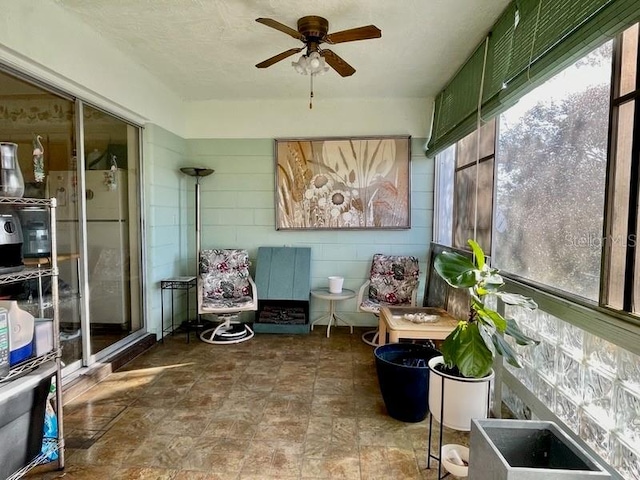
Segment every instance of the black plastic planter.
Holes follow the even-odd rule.
[[[395,419],[405,422],[419,422],[425,419],[428,411],[427,403],[429,382],[428,360],[441,354],[438,350],[424,345],[405,343],[394,343],[377,347],[374,351],[378,380],[383,399],[389,415]]]

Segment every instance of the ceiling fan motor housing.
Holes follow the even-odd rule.
[[[305,36],[308,41],[312,41],[315,40],[319,42],[328,34],[329,22],[325,18],[318,16],[306,16],[298,19],[297,26],[298,32]]]

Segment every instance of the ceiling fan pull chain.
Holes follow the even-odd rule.
[[[309,108],[312,109],[313,92],[313,80],[314,74],[310,74],[310,99]]]

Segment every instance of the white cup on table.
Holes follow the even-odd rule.
[[[330,276],[328,277],[329,283],[329,292],[332,293],[341,293],[344,280],[344,277],[338,276]]]

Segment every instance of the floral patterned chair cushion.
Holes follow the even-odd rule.
[[[415,301],[415,297],[419,281],[419,263],[417,257],[409,256],[375,254],[372,263],[368,288],[368,295],[363,297],[360,303],[360,309],[378,314],[381,306],[394,305],[412,305]]]
[[[252,305],[254,301],[249,270],[250,264],[247,251],[239,249],[214,249],[200,251],[199,268],[201,289],[200,306],[201,310],[212,309],[242,309]]]

